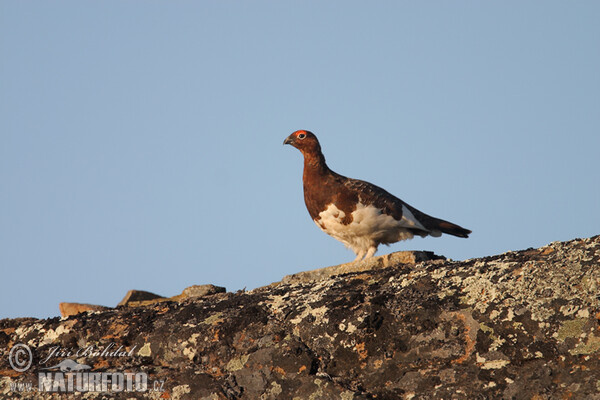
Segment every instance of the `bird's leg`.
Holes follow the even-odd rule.
[[[372,257],[377,250],[377,247],[373,246],[370,246],[366,254],[365,259]]]
[[[357,254],[357,256],[354,260],[353,262],[359,261],[362,260],[365,254],[365,252],[364,250],[360,250]]]

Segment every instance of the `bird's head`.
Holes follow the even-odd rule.
[[[284,140],[283,144],[289,144],[301,151],[305,156],[310,155],[316,155],[321,153],[321,150],[319,142],[315,135],[312,132],[304,130],[299,130],[294,132],[290,135]]]

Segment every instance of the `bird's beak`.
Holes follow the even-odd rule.
[[[284,140],[283,144],[285,145],[286,144],[290,144],[290,146],[293,142],[293,139],[291,135],[289,136]]]

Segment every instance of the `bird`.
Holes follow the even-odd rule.
[[[423,237],[439,237],[443,233],[467,239],[471,231],[453,223],[427,215],[381,188],[368,182],[343,176],[331,170],[326,163],[319,141],[313,133],[307,130],[297,130],[287,137],[283,143],[294,147],[300,151],[304,157],[303,180],[304,200],[310,216],[319,228],[342,243],[356,254],[355,262],[372,257],[380,244],[388,245],[399,241],[411,239],[416,235]]]

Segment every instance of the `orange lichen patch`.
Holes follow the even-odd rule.
[[[378,359],[373,362],[374,367],[377,369],[381,368],[381,367],[383,364],[383,360]]]
[[[171,397],[169,393],[165,391],[160,397],[161,398],[166,399],[170,399]]]
[[[363,342],[361,343],[359,343],[354,346],[354,350],[357,351],[357,352],[359,356],[359,360],[363,360],[367,358],[368,354],[367,350],[365,348],[365,343]]]
[[[157,314],[163,314],[167,313],[170,309],[169,307],[162,307],[158,306],[154,309],[157,310]]]
[[[126,332],[129,328],[129,326],[125,324],[114,323],[112,324],[111,324],[108,330],[109,334],[102,337],[102,339],[117,339],[122,337],[124,332]]]
[[[355,279],[359,279],[364,281],[372,278],[372,276],[368,274],[363,273],[358,275],[352,276],[353,281]]]
[[[245,333],[243,332],[242,331],[239,337],[236,341],[236,345],[242,343],[246,337]]]
[[[306,365],[303,365],[299,368],[298,373],[302,373],[303,371],[307,370],[307,369]]]
[[[0,330],[3,332],[8,335],[9,335],[15,332],[16,328],[14,327],[10,327],[12,328],[7,328]]]
[[[540,253],[540,255],[547,255],[555,251],[552,247],[547,247],[543,249]]]
[[[220,329],[216,329],[214,334],[213,337],[212,342],[218,342],[220,339]]]
[[[273,371],[278,373],[279,374],[283,376],[286,376],[286,371],[282,368],[278,366],[273,368]]]
[[[102,369],[109,368],[110,366],[109,361],[108,363],[107,359],[103,359],[98,362],[93,364],[94,365],[94,369]]]
[[[209,354],[208,357],[208,361],[207,363],[202,365],[206,371],[207,370],[218,364],[219,361],[221,361],[220,357],[214,354]]]
[[[254,363],[252,367],[253,370],[261,370],[264,368],[264,364]],[[244,364],[244,367],[247,367],[248,365],[248,363]],[[270,370],[273,370],[271,367]]]
[[[250,337],[246,336],[247,335],[243,332],[242,332],[236,342],[236,345],[238,345],[244,342],[245,341],[249,342],[251,344],[255,343],[256,340]]]
[[[217,365],[222,361],[221,358],[213,357],[211,354],[209,357],[209,362],[206,366],[205,364],[204,372],[214,377],[220,377],[227,376],[228,373],[224,372],[223,368]]]
[[[11,368],[12,369],[8,369],[0,370],[0,376],[9,377],[16,377],[20,375],[21,373],[16,371]]]
[[[458,319],[462,323],[464,327],[465,353],[460,357],[451,362],[460,364],[466,361],[471,355],[475,347],[475,341],[471,337],[471,327],[467,323],[465,314],[460,313],[456,312],[451,314]]]

